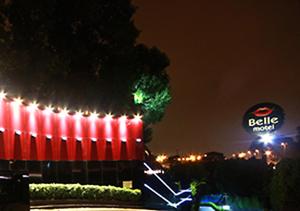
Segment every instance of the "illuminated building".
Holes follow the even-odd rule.
[[[100,115],[95,112],[74,112],[70,111],[66,108],[56,108],[52,106],[45,106],[37,104],[36,102],[28,103],[20,98],[11,98],[1,91],[0,99],[0,170],[26,171],[29,172],[30,180],[36,182],[63,182],[68,183],[72,182],[121,185],[123,180],[134,180],[135,177],[143,173],[144,147],[142,140],[142,131],[143,123],[140,115],[130,116],[113,116],[112,114]]]

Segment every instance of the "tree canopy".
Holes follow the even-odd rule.
[[[148,47],[136,42],[139,32],[134,24],[133,17],[136,9],[129,0],[31,0],[24,1],[20,0],[0,0],[0,82],[6,89],[29,99],[35,99],[43,103],[57,104],[75,109],[85,109],[119,113],[142,111],[147,124],[155,123],[161,119],[167,105],[170,101],[169,79],[165,68],[170,64],[167,56],[156,47]]]

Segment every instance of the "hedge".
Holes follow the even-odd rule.
[[[123,188],[111,186],[87,185],[73,184],[61,184],[54,183],[50,184],[30,184],[29,188],[30,190],[30,196],[31,200],[45,200],[68,199],[75,199],[94,200],[98,200],[111,201],[115,200],[120,201],[138,201],[141,195],[141,191],[138,189],[134,189]]]

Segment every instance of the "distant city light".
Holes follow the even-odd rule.
[[[160,155],[159,154],[156,158],[156,160],[157,162],[162,163],[167,160],[167,156],[164,154]]]
[[[265,153],[266,156],[270,156],[272,153],[272,151],[270,150],[266,150]]]
[[[238,154],[239,159],[240,158],[242,158],[246,157],[246,153],[242,152]]]

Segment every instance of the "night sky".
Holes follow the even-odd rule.
[[[137,26],[141,31],[139,41],[151,46],[157,46],[168,55],[171,61],[168,71],[170,76],[173,100],[166,112],[164,119],[154,127],[154,136],[149,148],[155,153],[175,153],[219,151],[227,154],[233,152],[247,149],[251,141],[251,136],[246,133],[242,127],[241,123],[244,112],[253,105],[262,102],[273,102],[282,106],[286,114],[286,120],[284,126],[277,133],[292,136],[296,133],[296,126],[300,126],[300,1],[294,0],[230,0],[208,1],[190,0],[186,1],[178,0],[135,0],[134,4],[139,7],[134,19]]]

